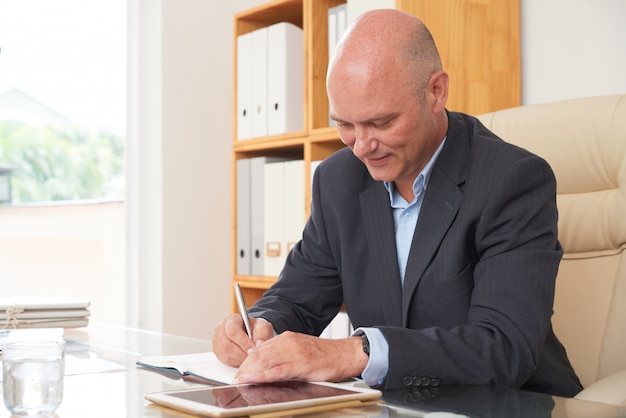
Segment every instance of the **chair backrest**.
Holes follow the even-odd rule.
[[[564,252],[557,279],[553,321],[555,332],[566,348],[571,361],[584,386],[615,372],[626,369],[626,95],[594,97],[518,107],[480,115],[479,119],[490,129],[506,141],[523,147],[547,160],[554,171],[557,179],[557,203],[559,211],[559,236]]]

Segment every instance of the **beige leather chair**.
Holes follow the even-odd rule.
[[[553,167],[557,180],[557,203],[559,211],[559,237],[564,249],[564,255],[557,279],[553,322],[556,333],[567,349],[569,357],[585,388],[577,397],[617,405],[626,404],[626,94],[578,99],[513,108],[478,116],[483,123],[506,141],[516,144],[541,156]]]

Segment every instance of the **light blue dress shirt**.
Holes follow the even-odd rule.
[[[383,182],[390,196],[390,204],[393,210],[395,230],[395,237],[400,277],[403,285],[408,257],[414,233],[424,196],[433,166],[445,143],[445,138],[427,164],[414,181],[413,185],[414,199],[409,203],[400,195],[393,183]],[[363,380],[370,386],[381,384],[388,372],[388,356],[389,350],[388,343],[378,328],[358,328],[353,335],[366,334],[370,344],[370,355],[368,363],[362,374]]]

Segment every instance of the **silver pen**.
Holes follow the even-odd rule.
[[[251,340],[253,339],[253,335],[251,325],[249,319],[246,305],[240,285],[237,282],[234,286],[235,295],[239,311],[242,318],[248,335]]]

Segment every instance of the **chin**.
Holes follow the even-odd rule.
[[[369,167],[367,167],[369,173],[373,179],[377,181],[388,182],[393,182],[393,180],[390,176],[380,172],[380,170],[373,169]]]

